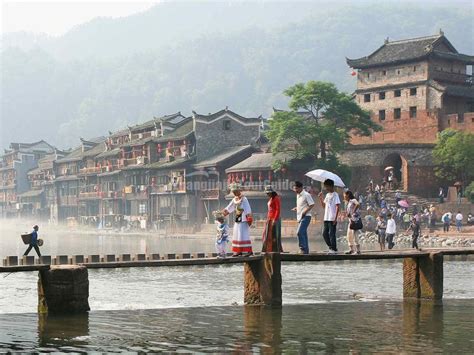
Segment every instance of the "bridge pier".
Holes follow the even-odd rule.
[[[52,266],[48,269],[40,270],[38,284],[38,313],[84,313],[90,310],[88,301],[89,291],[88,271],[86,267],[82,265],[59,265]]]
[[[411,298],[431,300],[441,300],[443,295],[443,254],[440,252],[434,252],[425,256],[404,258],[403,263],[403,294],[404,298]]]
[[[265,305],[281,307],[282,303],[282,291],[281,286],[282,282],[281,271],[281,257],[279,253],[264,253],[260,259],[256,260],[246,261],[244,264],[244,303],[247,305]]]

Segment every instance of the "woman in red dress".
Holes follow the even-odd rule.
[[[263,239],[262,252],[283,252],[281,241],[281,218],[280,220],[281,203],[280,196],[275,192],[271,186],[265,186],[265,192],[269,198],[268,203],[268,210],[267,219],[264,230],[263,235]]]

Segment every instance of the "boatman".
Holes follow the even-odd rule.
[[[31,237],[29,245],[27,249],[24,254],[25,256],[28,255],[32,248],[34,248],[39,258],[41,255],[38,244],[38,233],[39,227],[36,225],[35,225],[31,234]]]

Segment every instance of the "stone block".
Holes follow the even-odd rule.
[[[281,286],[282,282],[281,271],[281,257],[279,253],[267,253],[257,260],[251,260],[244,263],[244,300],[245,304],[263,305],[267,305],[279,307],[282,305],[282,291]]]
[[[17,266],[18,264],[18,256],[7,256],[5,262],[6,262],[6,266]]]
[[[151,254],[151,260],[161,260],[160,255],[161,254],[154,253],[156,254]]]
[[[420,294],[419,285],[419,275],[418,258],[403,258],[403,298],[419,298]]]
[[[136,254],[134,258],[134,261],[146,261],[146,254]]]
[[[39,263],[42,264],[51,265],[52,263],[52,258],[51,256],[41,255],[43,256],[39,257]]]
[[[107,262],[116,262],[116,258],[114,254],[107,254],[106,256],[105,254],[104,261]]]
[[[420,285],[420,299],[441,300],[443,295],[443,254],[438,252],[439,253],[430,253],[430,255],[419,259],[419,265],[420,275],[419,279]]]
[[[90,263],[99,263],[101,260],[100,255],[89,255],[87,259],[87,262]]]
[[[83,313],[90,310],[88,300],[89,292],[88,269],[83,265],[56,265],[47,270],[40,270],[39,274],[38,289],[38,309],[39,313],[64,313],[68,314],[75,313]]]
[[[72,264],[80,264],[85,263],[85,259],[84,255],[75,255],[73,256],[72,257]]]
[[[60,256],[56,256],[54,265],[65,265],[69,264],[69,256],[67,255],[58,255]]]
[[[121,254],[119,257],[119,261],[123,262],[127,262],[131,261],[131,255],[129,254]]]
[[[23,265],[34,265],[35,263],[35,257],[33,256],[24,256],[26,255],[22,256],[21,263]]]

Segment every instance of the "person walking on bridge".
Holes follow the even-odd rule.
[[[38,241],[38,232],[39,228],[36,224],[33,228],[33,230],[31,233],[31,237],[29,245],[24,254],[24,256],[27,256],[31,250],[33,248],[34,248],[39,258],[40,256],[41,258],[40,248],[39,250]]]
[[[324,222],[323,237],[325,241],[329,248],[328,254],[337,254],[337,248],[336,233],[337,221],[340,210],[340,202],[339,195],[335,192],[334,187],[334,181],[330,179],[326,179],[323,184],[325,189],[327,192],[325,197],[323,199],[323,193],[321,192],[319,193],[319,197],[321,205],[325,210],[324,215]]]
[[[362,227],[362,222],[360,214],[360,206],[359,202],[355,198],[352,192],[349,190],[344,193],[344,199],[346,203],[346,215],[349,221],[347,231],[347,238],[350,249],[344,254],[360,254],[360,246],[358,237],[359,231]]]
[[[234,197],[223,211],[224,217],[235,211],[235,217],[232,240],[232,248],[233,256],[242,256],[245,252],[245,256],[249,256],[253,255],[252,245],[250,238],[250,225],[252,224],[253,220],[251,208],[248,200],[241,192],[240,184],[234,182],[230,187],[230,191],[233,193]]]
[[[281,241],[281,218],[280,220],[281,202],[280,197],[276,191],[274,191],[271,185],[267,185],[269,186],[265,186],[265,192],[269,199],[267,204],[268,208],[267,218],[263,234],[262,252],[283,252]]]
[[[314,206],[314,201],[310,193],[304,190],[302,182],[296,181],[294,186],[294,190],[296,194],[296,204],[298,205],[291,210],[296,211],[297,215],[298,228],[297,231],[298,242],[299,242],[300,253],[305,254],[309,254],[309,248],[307,230],[311,221],[311,210]]]

